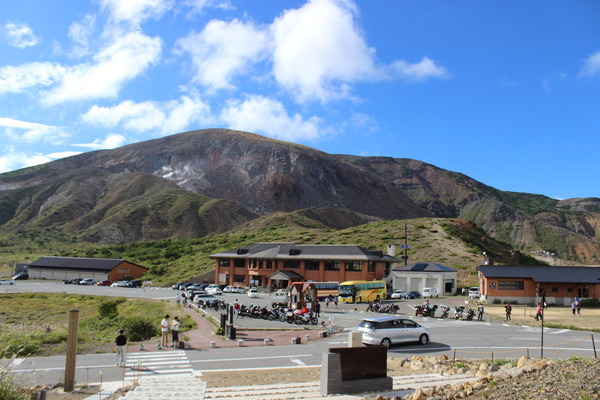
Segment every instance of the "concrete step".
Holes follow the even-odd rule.
[[[229,387],[210,388],[206,389],[205,399],[224,400],[232,400],[236,399],[247,400],[273,400],[280,399],[317,400],[353,400],[362,399],[368,395],[374,397],[379,394],[389,397],[402,397],[413,392],[417,388],[429,387],[473,381],[475,378],[459,375],[424,374],[420,375],[393,376],[393,390],[388,392],[364,393],[345,395],[338,395],[320,396],[320,382],[310,382]]]
[[[187,400],[196,399],[201,400],[205,397],[206,383],[190,375],[186,376],[165,376],[154,378],[145,378],[142,383],[133,390],[128,392],[125,396],[121,396],[118,400],[160,400],[164,399],[175,400]]]

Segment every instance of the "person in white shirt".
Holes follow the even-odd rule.
[[[164,319],[161,322],[162,346],[167,348],[168,344],[169,322],[169,315],[165,315]]]
[[[178,343],[179,341],[178,337],[178,333],[180,325],[180,321],[176,315],[171,323],[172,340],[173,346],[174,347],[178,347]]]

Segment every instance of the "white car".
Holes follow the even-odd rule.
[[[13,285],[15,282],[12,280],[4,279],[0,279],[0,285],[4,285],[2,284],[9,285]]]
[[[250,288],[249,290],[248,288],[247,294],[249,298],[259,298],[259,293],[257,289],[255,288]]]
[[[92,278],[84,278],[86,279],[82,279],[79,283],[79,285],[93,285],[95,282],[96,281]]]
[[[111,285],[111,287],[126,287],[128,282],[129,281],[116,281],[118,282],[113,282]]]
[[[243,287],[233,286],[230,285],[230,286],[225,287],[223,290],[224,293],[245,293],[245,289]]]
[[[406,296],[406,291],[402,290],[394,290],[390,296],[391,299],[404,299]]]
[[[468,294],[469,298],[473,299],[474,298],[480,298],[480,288],[478,287],[470,287],[469,290]]]
[[[205,288],[206,293],[207,293],[211,295],[222,295],[223,293],[222,289],[217,286],[209,286]]]
[[[422,326],[410,319],[397,316],[380,316],[365,319],[359,324],[358,331],[362,333],[362,343],[369,345],[374,345],[388,347],[394,344],[408,342],[417,342],[423,345],[427,344],[430,339],[430,333],[427,328]]]

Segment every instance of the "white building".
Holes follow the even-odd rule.
[[[405,290],[406,292],[415,291],[422,293],[423,288],[427,287],[436,288],[441,295],[453,295],[457,289],[457,271],[451,268],[431,262],[421,262],[399,267],[394,267],[390,274],[392,288],[395,289]]]

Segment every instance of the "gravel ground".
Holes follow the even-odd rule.
[[[473,395],[466,397],[470,400],[498,399],[509,400],[583,400],[600,399],[600,361],[589,359],[582,360],[550,362],[545,369],[524,375],[518,378],[500,381],[495,380],[488,383],[486,388],[476,391]]]

